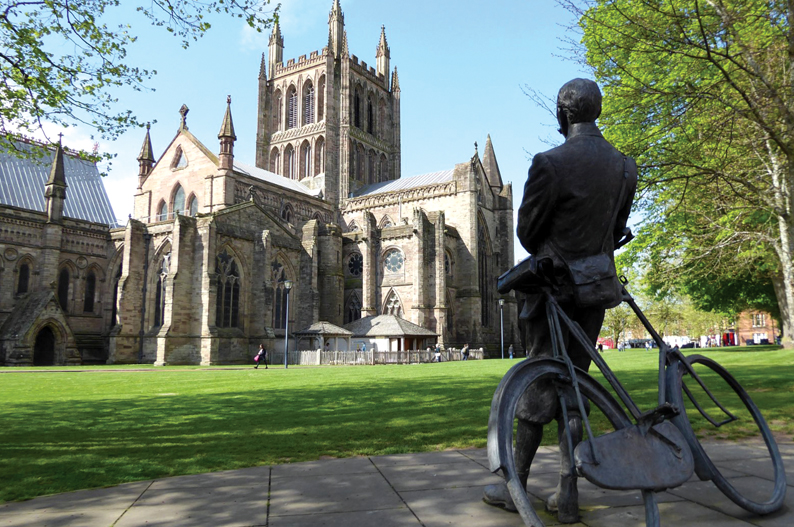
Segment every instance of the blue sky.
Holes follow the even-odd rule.
[[[523,95],[524,84],[553,97],[561,85],[572,78],[589,74],[573,62],[560,57],[565,27],[571,17],[552,0],[521,1],[495,0],[490,2],[474,1],[403,0],[398,2],[341,0],[350,52],[373,66],[381,25],[385,25],[392,65],[398,68],[401,88],[402,156],[402,177],[451,168],[473,156],[475,140],[482,150],[490,133],[504,181],[513,183],[514,203],[518,207],[532,154],[550,148],[543,140],[560,140],[553,117]],[[151,132],[156,158],[162,153],[177,131],[181,104],[188,104],[188,127],[207,147],[217,149],[217,135],[225,109],[226,94],[230,94],[236,135],[235,157],[253,165],[256,121],[257,76],[262,52],[266,52],[269,33],[257,34],[239,20],[218,16],[212,17],[213,29],[184,51],[178,39],[136,17],[135,13],[124,14],[141,38],[128,50],[130,61],[159,73],[147,83],[155,91],[120,90],[117,95],[142,121],[154,121]],[[328,16],[333,0],[283,0],[280,24],[285,41],[284,60],[322,49],[327,44]],[[137,157],[145,132],[135,129],[114,142],[100,141],[100,151],[118,154],[105,181],[117,217],[124,220],[131,211],[137,179]],[[68,146],[90,149],[89,129],[71,128],[63,139]],[[516,240],[516,259],[526,255]]]

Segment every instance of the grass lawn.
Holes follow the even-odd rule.
[[[180,367],[142,369],[106,367],[22,370],[5,368],[0,375],[0,501],[25,499],[47,494],[161,477],[315,459],[321,456],[343,457],[485,446],[489,404],[499,379],[515,361],[490,360],[398,366],[245,369]],[[774,429],[790,439],[794,432],[794,356],[793,352],[756,346],[744,351],[706,353],[727,367],[748,390]],[[624,352],[610,351],[604,354],[617,375],[644,409],[655,406],[657,353],[638,350]],[[548,427],[548,443],[552,443],[557,427]]]

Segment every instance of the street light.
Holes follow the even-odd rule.
[[[504,299],[500,298],[499,300],[500,312],[500,323],[501,345],[501,351],[502,359],[504,359],[504,332],[503,315],[503,311]]]
[[[288,336],[289,314],[289,292],[292,287],[293,283],[291,280],[284,280],[284,287],[286,291],[286,296],[285,329],[285,353],[284,361],[285,369],[289,368],[288,367]]]

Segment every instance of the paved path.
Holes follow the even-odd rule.
[[[519,516],[484,504],[481,500],[483,486],[501,479],[489,472],[484,449],[318,461],[271,466],[139,482],[103,489],[82,491],[39,498],[25,502],[0,504],[0,526],[31,527],[57,526],[92,527],[168,526],[172,527],[261,526],[284,527],[332,526],[371,527],[435,526],[450,525],[466,527],[523,526]],[[784,509],[765,518],[749,514],[725,499],[712,483],[693,480],[681,487],[658,495],[663,526],[790,527],[794,524],[794,489],[790,484]],[[581,526],[596,527],[644,526],[644,512],[638,492],[604,491],[580,479]],[[771,486],[765,473],[763,445],[729,443],[708,445],[711,457],[736,486],[753,494]],[[530,484],[537,508],[542,508],[538,497],[550,494],[556,482],[556,449],[542,447],[534,464]],[[794,443],[781,444],[788,473],[794,474]],[[547,525],[558,525],[554,517],[541,513]]]

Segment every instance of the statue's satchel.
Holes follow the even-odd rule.
[[[634,425],[582,442],[576,447],[574,455],[577,471],[589,481],[600,487],[617,490],[628,490],[635,489],[657,491],[680,486],[693,475],[694,465],[692,454],[681,432],[668,420],[652,427],[647,433],[643,434],[643,427]],[[589,441],[593,441],[597,462],[593,459]]]

